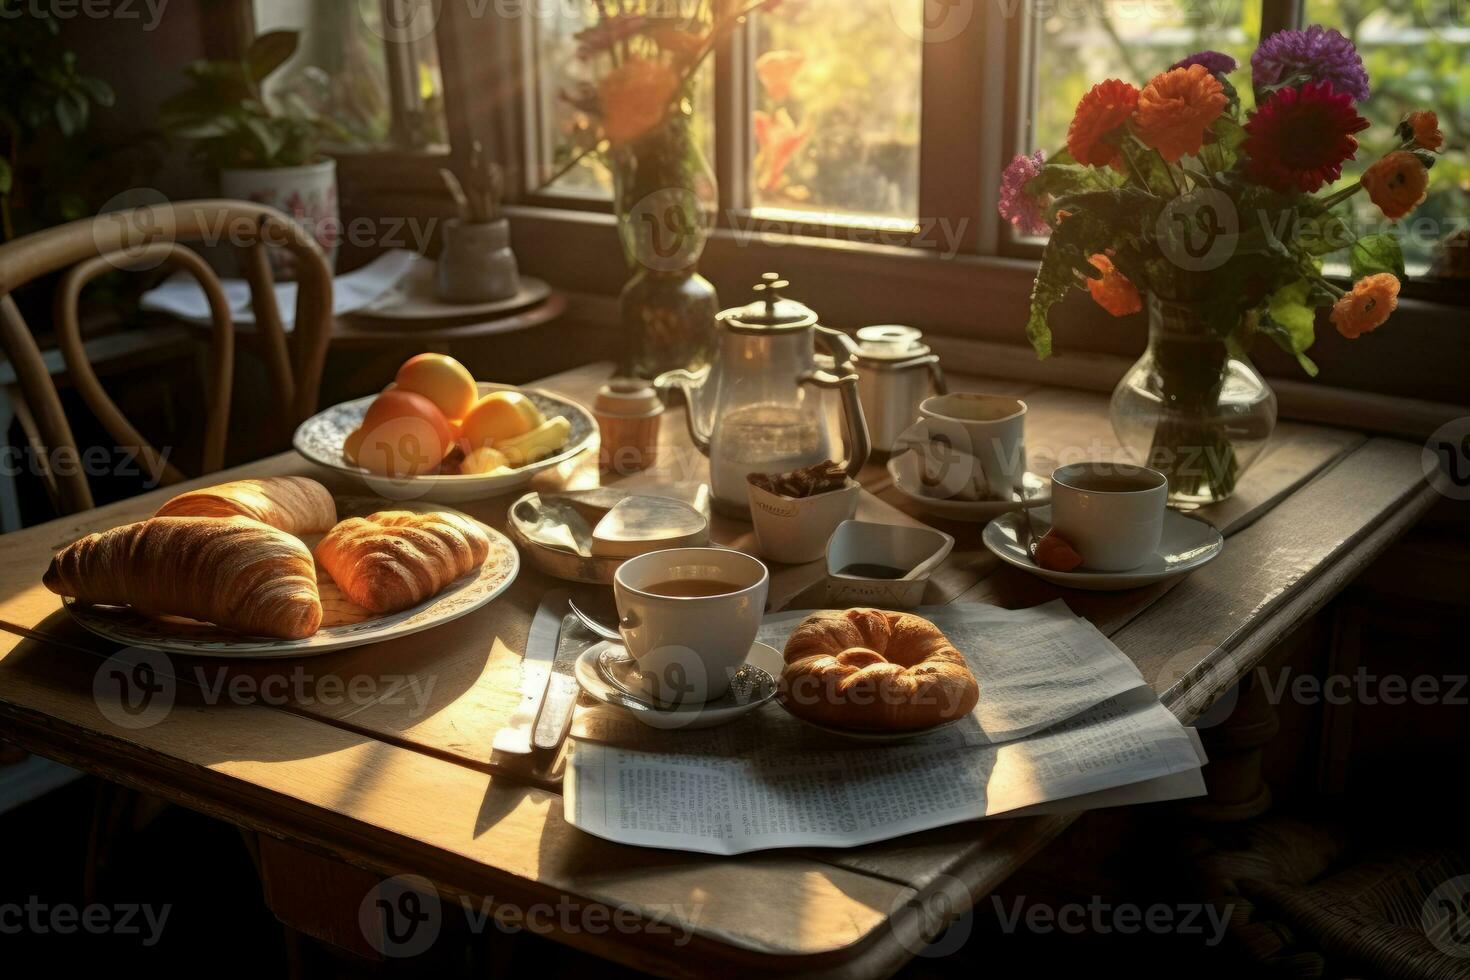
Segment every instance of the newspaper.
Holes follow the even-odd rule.
[[[1058,602],[1031,609],[1010,611],[979,604],[921,609],[965,654],[981,686],[981,703],[966,721],[912,740],[889,744],[851,743],[806,725],[772,702],[732,725],[701,731],[652,731],[623,712],[603,706],[579,709],[564,789],[567,819],[588,833],[631,844],[722,854],[795,846],[855,846],[971,819],[1123,804],[1201,794],[1203,753],[1196,737],[1162,707],[1125,655],[1095,629]],[[803,613],[768,616],[761,638],[779,647]]]

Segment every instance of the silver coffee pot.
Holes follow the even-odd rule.
[[[780,294],[789,284],[774,273],[766,273],[755,287],[756,299],[748,305],[725,310],[717,315],[718,343],[712,365],[697,372],[674,370],[660,375],[655,383],[661,391],[678,391],[685,398],[690,438],[709,459],[714,508],[722,513],[749,518],[746,475],[789,471],[834,459],[826,395],[831,390],[839,393],[848,454],[843,466],[854,477],[868,460],[869,439],[858,389],[858,379],[850,364],[856,348],[845,333],[818,325],[815,311]],[[819,363],[815,342],[821,341],[832,359]]]
[[[920,331],[912,327],[895,325],[879,325],[861,328],[857,332],[858,341],[854,358],[859,378],[858,386],[870,433],[873,451],[886,455],[892,452],[900,434],[919,418],[919,404],[931,394],[947,394],[947,385],[937,356],[923,343]]]

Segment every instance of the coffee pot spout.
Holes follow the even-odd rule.
[[[686,421],[690,439],[701,453],[708,456],[710,451],[712,432],[709,413],[703,411],[703,395],[710,368],[706,366],[694,371],[683,369],[670,370],[659,375],[654,382],[655,387],[667,402],[670,394],[678,393],[684,399]]]

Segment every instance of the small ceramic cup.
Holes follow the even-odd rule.
[[[977,499],[1008,500],[1022,487],[1026,464],[1024,429],[1027,406],[1022,400],[1007,396],[977,393],[951,393],[927,398],[920,405],[920,414],[928,438],[932,443],[945,444],[962,460],[967,456],[972,458],[982,472],[972,475]],[[951,483],[955,481],[954,467],[950,466],[944,479]],[[960,491],[946,496],[968,499],[971,495]]]
[[[659,433],[664,406],[653,386],[645,380],[634,378],[613,378],[599,389],[594,406],[594,414],[599,426],[601,441],[599,463],[603,472],[624,475],[651,468],[657,463]]]
[[[855,515],[861,491],[860,483],[849,479],[846,486],[832,491],[803,498],[787,497],[748,483],[748,497],[754,530],[760,552],[766,559],[788,564],[799,564],[818,560],[825,554],[829,538],[838,526]]]
[[[745,662],[754,642],[763,616],[769,588],[769,573],[763,562],[741,552],[717,548],[680,548],[652,552],[626,560],[614,574],[614,592],[622,637],[645,685],[643,693],[654,703],[667,706],[710,701],[725,695],[735,672]],[[705,596],[676,596],[650,591],[650,587],[683,580],[728,583],[730,591]]]
[[[483,303],[508,299],[516,295],[520,287],[517,261],[509,245],[509,225],[506,219],[480,223],[468,223],[449,218],[443,224],[443,245],[436,267],[436,296],[440,302],[459,304]]]
[[[1166,476],[1156,470],[1128,464],[1097,461],[1072,464],[1056,469],[1052,476],[1052,527],[1083,559],[1083,568],[1098,571],[1126,571],[1143,565],[1159,548],[1168,489]]]

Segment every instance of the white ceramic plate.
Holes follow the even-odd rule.
[[[90,606],[68,597],[62,601],[69,616],[91,632],[123,645],[215,658],[264,659],[313,656],[331,651],[396,639],[447,623],[489,603],[512,584],[520,568],[520,556],[513,544],[500,532],[481,524],[491,541],[490,552],[476,575],[466,576],[432,598],[410,609],[365,620],[324,627],[311,637],[295,640],[243,636],[208,624],[146,617],[126,607]],[[330,614],[335,602],[351,607],[328,579],[322,586],[323,604]],[[403,506],[392,502],[376,501],[374,506],[342,508],[343,516]],[[433,508],[408,507],[419,511]]]
[[[301,424],[294,435],[293,445],[301,455],[316,464],[361,480],[372,493],[396,501],[427,501],[453,503],[478,500],[523,488],[537,472],[559,465],[594,445],[598,426],[590,411],[575,401],[540,390],[490,383],[479,383],[480,395],[507,390],[518,391],[530,398],[547,418],[562,416],[570,420],[571,430],[566,447],[555,455],[502,474],[444,475],[392,478],[375,475],[347,460],[342,451],[347,436],[359,426],[376,395],[345,402],[324,410]]]
[[[1141,587],[1190,572],[1210,562],[1223,551],[1223,539],[1219,531],[1207,523],[1172,510],[1165,510],[1162,539],[1158,551],[1139,568],[1123,572],[1095,572],[1083,570],[1060,572],[1040,568],[1031,558],[1027,549],[1028,531],[1026,515],[1018,512],[1004,514],[989,522],[982,535],[985,546],[1002,560],[1059,586],[1095,591],[1113,591]],[[1039,534],[1050,525],[1050,507],[1041,507],[1032,512]]]
[[[959,522],[985,522],[1019,507],[1019,500],[1005,501],[969,501],[937,498],[923,494],[920,490],[917,453],[911,450],[888,459],[887,468],[897,490],[927,514],[939,518]],[[1026,499],[1049,498],[1051,481],[1027,470],[1023,475],[1023,493]]]
[[[782,655],[771,646],[758,642],[753,645],[745,663],[745,667],[755,667],[767,675],[768,681],[761,679],[758,691],[737,691],[738,681],[725,696],[712,702],[669,709],[656,707],[636,699],[608,678],[599,663],[604,654],[619,649],[618,644],[602,641],[590,647],[579,656],[576,665],[576,676],[582,690],[598,701],[626,710],[641,722],[653,728],[669,730],[677,729],[694,730],[726,724],[758,708],[774,697],[784,663]]]
[[[510,312],[540,303],[550,295],[550,288],[543,280],[521,274],[518,294],[502,300],[473,303],[446,303],[437,299],[435,282],[437,262],[418,255],[401,282],[367,307],[353,312],[352,317],[358,321],[381,320],[394,327],[411,326],[420,321],[429,327],[441,322]]]
[[[867,731],[838,728],[817,723],[790,711],[784,702],[777,699],[782,708],[798,720],[811,727],[844,739],[861,742],[876,743],[892,743],[906,741],[949,728],[965,720],[969,715],[961,716],[924,729],[914,731],[890,732]]]

